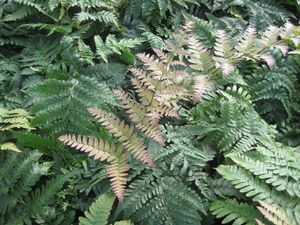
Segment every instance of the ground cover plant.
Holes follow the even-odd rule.
[[[299,1],[214,0],[131,0],[127,1],[109,0],[0,0],[0,204],[0,224],[127,225],[176,225],[255,224],[300,225],[300,81],[300,50]]]

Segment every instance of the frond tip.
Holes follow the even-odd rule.
[[[128,150],[136,159],[150,166],[154,166],[152,158],[148,152],[144,142],[138,135],[133,127],[126,124],[113,115],[109,115],[105,112],[98,108],[94,107],[88,109],[92,116],[114,135],[114,137],[118,139],[124,148]]]
[[[108,166],[107,173],[111,183],[112,189],[120,201],[122,201],[126,187],[127,179],[127,173],[128,169],[127,160],[124,149],[121,146],[117,147],[115,145],[103,140],[92,137],[69,135],[61,135],[58,139],[67,145],[81,151],[88,153],[88,155],[93,157],[95,160],[106,161],[111,165]]]
[[[259,201],[260,205],[261,206],[257,206],[257,207],[262,214],[270,221],[276,225],[290,225],[292,224],[287,216],[285,211],[277,205],[275,204],[271,204],[264,201]],[[260,222],[258,219],[258,223]]]
[[[129,115],[129,118],[135,123],[135,127],[146,134],[147,136],[162,145],[164,145],[164,139],[162,134],[156,121],[154,121],[152,117],[147,116],[146,109],[145,107],[134,100],[125,92],[123,90],[115,89],[114,88],[113,92],[121,102],[123,107]]]

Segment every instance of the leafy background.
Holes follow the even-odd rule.
[[[295,27],[293,35],[284,39],[279,30],[273,44],[269,44],[275,31],[273,26],[281,27],[289,21],[298,25],[300,1],[212,0],[130,0],[126,1],[110,0],[0,0],[0,162],[0,224],[175,224],[268,224],[300,224],[300,185],[299,148],[300,144],[299,47],[299,28]],[[139,96],[130,81],[135,74],[129,68],[145,68],[151,60],[149,54],[144,61],[137,53],[157,54],[159,49],[170,50],[171,40],[189,37],[177,31],[185,21],[193,21],[194,25],[191,32],[197,41],[182,48],[190,51],[178,53],[178,60],[184,61],[189,66],[175,65],[177,69],[186,72],[192,77],[204,73],[197,93],[204,94],[199,101],[189,101],[195,97],[188,95],[171,104],[178,113],[178,118],[161,118],[159,129],[165,140],[163,147],[145,135],[141,135],[155,163],[153,168],[139,162],[130,155],[126,155],[128,168],[123,202],[111,192],[109,163],[93,159],[87,155],[64,145],[58,139],[61,135],[68,134],[91,136],[116,144],[113,132],[94,120],[87,109],[95,106],[134,125],[121,108],[123,102],[113,94],[112,89],[121,88],[132,98],[137,100]],[[268,58],[264,61],[252,46],[246,46],[242,60],[237,60],[233,57],[238,51],[227,46],[231,41],[234,47],[243,39],[250,42],[251,35],[245,36],[250,25],[258,31],[252,43],[259,42],[264,36],[269,38]],[[211,59],[201,51],[202,46],[218,56]],[[281,40],[288,46],[289,54],[283,54]],[[214,70],[216,62],[227,67]],[[191,85],[180,82],[189,92]],[[207,86],[200,85],[207,80]],[[198,52],[202,61],[197,59]]]

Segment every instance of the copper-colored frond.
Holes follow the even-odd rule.
[[[154,92],[150,90],[143,84],[143,82],[136,78],[132,78],[134,79],[131,79],[131,82],[138,95],[141,102],[144,106],[148,106],[152,104],[153,99],[154,95]]]
[[[132,126],[128,126],[125,122],[120,120],[113,115],[109,115],[105,112],[95,107],[93,107],[88,109],[92,116],[99,122],[117,138],[125,149],[126,149],[138,160],[152,167],[154,164],[150,155],[146,150],[147,148],[144,143],[143,139],[140,138]]]
[[[180,30],[184,33],[182,34],[186,34],[184,35],[191,33],[195,25],[195,22],[193,21],[188,20],[186,21],[185,21],[183,25],[182,25]]]
[[[110,179],[112,189],[120,201],[124,200],[123,199],[125,188],[126,188],[128,167],[125,152],[124,154],[124,149],[120,146],[117,148],[116,146],[105,141],[96,139],[97,138],[90,137],[70,135],[61,135],[58,139],[67,145],[76,148],[76,149],[87,153],[95,159],[102,161],[107,161],[110,163],[107,170],[108,175]]]
[[[212,83],[203,76],[199,75],[194,78],[195,83],[194,86],[194,97],[196,101],[200,101],[206,93],[207,94],[212,88]]]
[[[126,159],[126,157],[123,153],[117,160],[112,161],[108,167],[107,172],[110,179],[110,181],[112,189],[116,195],[120,202],[122,202],[124,197],[124,194],[126,187],[128,171],[129,170]]]
[[[58,138],[60,141],[67,145],[80,151],[88,153],[88,155],[92,157],[97,160],[110,162],[116,158],[115,154],[116,148],[114,145],[107,142],[103,140],[97,139],[93,137],[89,137],[78,135],[80,136],[78,136],[67,134],[68,135],[63,135]]]
[[[161,61],[153,56],[143,53],[139,53],[141,54],[137,54],[137,56],[144,64],[147,68],[148,71],[152,71],[150,73],[155,79],[162,80],[166,79],[169,72],[169,67],[166,65]]]
[[[132,72],[137,79],[146,87],[152,91],[154,91],[159,88],[160,85],[161,87],[161,82],[158,81],[153,78],[144,71],[140,69],[136,68],[130,68],[129,71]]]
[[[135,123],[135,127],[143,132],[150,138],[156,141],[162,145],[164,145],[164,141],[163,136],[161,132],[157,123],[153,123],[153,120],[152,120],[146,116],[146,108],[131,98],[127,93],[122,90],[116,89],[114,89],[113,92],[122,103],[123,108],[126,110],[129,115],[129,118]]]
[[[179,116],[175,108],[166,106],[165,105],[161,105],[154,108],[149,108],[147,111],[147,116],[148,116],[154,119],[159,119],[164,116],[169,117],[179,118]]]

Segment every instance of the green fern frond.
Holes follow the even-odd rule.
[[[252,197],[254,201],[269,199],[271,195],[271,191],[267,184],[266,184],[245,170],[236,166],[221,165],[217,169],[218,173],[222,175],[225,179],[230,181],[234,186],[240,190],[240,192],[245,193],[247,197]]]
[[[76,14],[75,19],[78,23],[81,23],[85,21],[97,21],[105,23],[110,23],[116,25],[114,26],[118,26],[117,18],[115,14],[109,11],[105,11],[103,10],[96,13],[92,13],[86,12],[83,11]]]
[[[70,172],[63,175],[60,175],[54,178],[49,181],[43,186],[32,193],[30,199],[27,203],[30,205],[30,213],[33,215],[37,215],[42,214],[44,208],[54,197],[62,188],[65,183],[72,177],[76,174],[76,171],[72,172]]]
[[[94,224],[101,225],[107,225],[108,221],[108,218],[114,202],[115,201],[115,197],[108,193],[104,194],[103,194],[96,199],[91,205],[89,209],[84,212],[84,217],[79,217],[79,224],[82,225],[96,225]]]
[[[153,180],[155,178],[150,176],[145,179],[141,178],[132,183],[127,191],[123,207],[126,219],[130,217],[134,222],[140,223],[155,224],[159,223],[160,224],[200,224],[199,218],[201,218],[201,214],[206,214],[202,201],[196,193],[179,181],[171,177],[164,177]]]
[[[285,173],[286,170],[280,167],[278,162],[274,158],[274,162],[267,158],[259,155],[257,155],[255,159],[251,154],[245,153],[245,155],[235,154],[229,154],[228,156],[238,165],[239,165],[253,173],[255,175],[262,179],[267,183],[272,185],[272,186],[276,187],[276,190],[281,191],[285,190],[290,195],[293,197],[300,197],[300,193],[299,191],[300,187],[298,181],[296,181],[300,179],[299,174],[300,176],[300,171],[296,169],[292,168],[288,169],[289,170],[289,175],[286,176],[281,171],[282,169]],[[287,161],[285,162],[282,159],[280,163],[290,164]],[[268,151],[270,150],[260,148],[259,152],[260,151]],[[277,169],[273,169],[276,165]],[[291,177],[289,180],[289,176]]]
[[[51,134],[75,133],[83,132],[86,134],[91,134],[96,129],[96,125],[90,121],[86,108],[92,105],[92,104],[99,107],[105,108],[109,105],[116,105],[115,97],[105,83],[97,81],[95,78],[90,78],[86,76],[83,76],[78,79],[71,79],[66,81],[50,79],[40,84],[35,85],[28,90],[30,94],[34,99],[35,104],[32,108],[33,113],[35,113],[35,117],[32,121],[33,125],[42,127],[47,130]]]
[[[240,225],[244,224],[249,225],[254,225],[256,224],[255,219],[261,218],[261,216],[258,212],[253,205],[250,205],[246,203],[240,203],[238,202],[234,199],[226,199],[224,200],[219,200],[215,201],[211,204],[210,209],[213,212],[211,213],[217,217],[215,218],[221,218],[226,217],[222,220],[222,224],[232,223],[232,224],[236,225]]]

